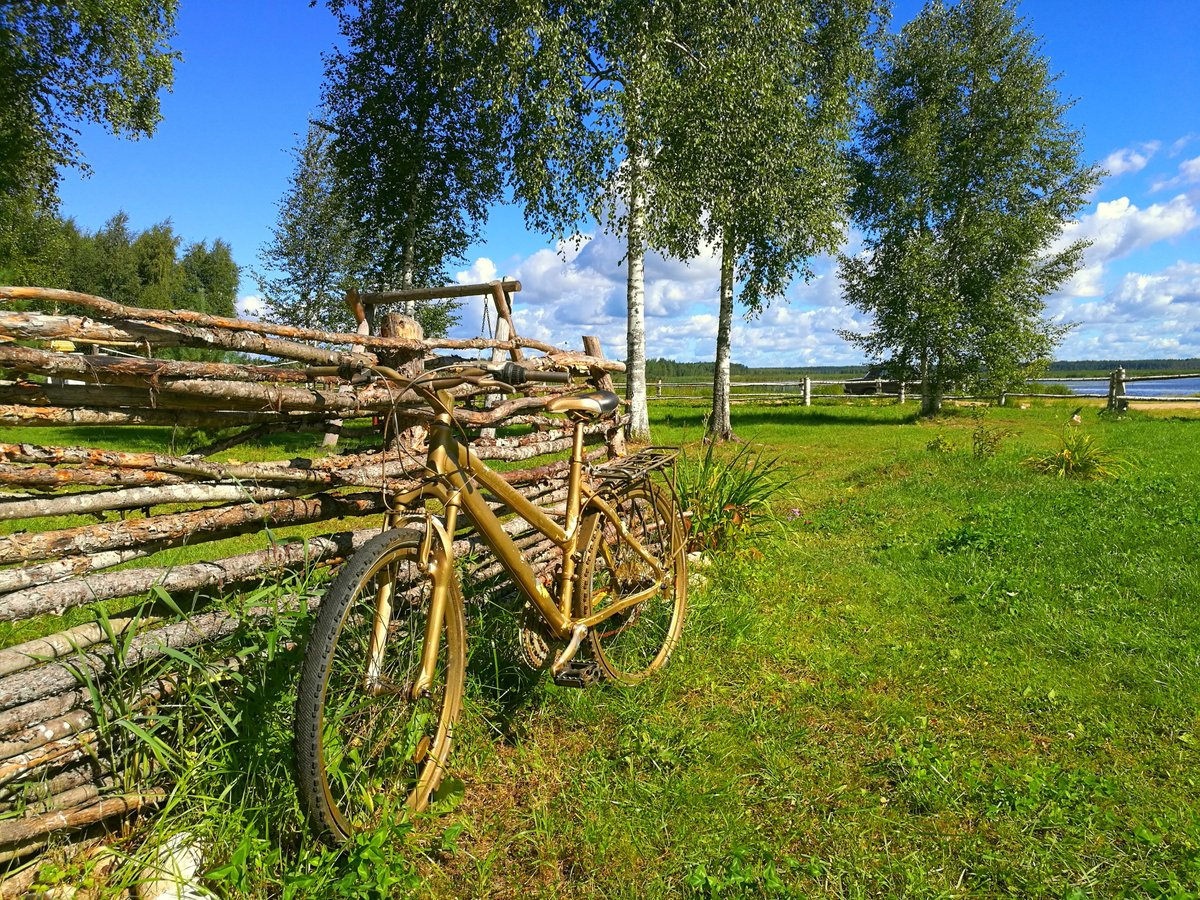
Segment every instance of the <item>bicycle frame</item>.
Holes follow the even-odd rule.
[[[584,454],[584,421],[574,422],[565,518],[562,524],[495,473],[455,436],[452,417],[453,399],[448,392],[438,392],[440,409],[429,429],[425,481],[415,489],[392,496],[396,507],[409,507],[431,498],[442,503],[444,511],[440,521],[427,513],[426,537],[421,553],[422,567],[433,579],[433,590],[420,671],[412,690],[414,698],[429,689],[433,679],[454,560],[452,544],[459,513],[465,514],[521,592],[541,614],[555,638],[570,640],[560,659],[564,664],[572,657],[589,629],[658,592],[668,574],[667,569],[630,534],[611,505],[583,480]],[[580,514],[585,508],[605,517],[654,572],[655,584],[607,606],[603,611],[581,618],[573,616],[574,580],[580,557],[579,539],[586,521]],[[481,486],[555,544],[563,554],[556,601],[521,554],[484,497]],[[382,666],[383,639],[391,612],[391,591],[387,585],[380,589],[367,669],[367,679]]]

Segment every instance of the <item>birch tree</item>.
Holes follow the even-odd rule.
[[[497,29],[500,56],[514,61],[508,85],[514,192],[531,226],[563,238],[577,234],[583,224],[595,218],[625,238],[627,322],[626,372],[631,438],[649,438],[645,372],[645,309],[644,256],[660,229],[681,211],[673,200],[672,184],[660,178],[657,157],[662,139],[656,128],[665,118],[656,111],[677,85],[680,22],[687,11],[683,5],[632,0],[581,0],[523,6],[508,25]]]
[[[937,413],[948,386],[959,381],[997,391],[1034,375],[1069,329],[1046,318],[1044,298],[1078,268],[1084,244],[1059,245],[1062,228],[1079,211],[1098,178],[1098,169],[1081,161],[1081,133],[1066,120],[1070,103],[1061,97],[1038,39],[1007,0],[965,0],[953,5],[933,0],[887,46],[881,76],[871,91],[857,162],[856,221],[865,232],[864,253],[840,262],[847,301],[873,318],[871,330],[844,335],[868,353],[922,379],[922,413]]]
[[[710,436],[719,440],[732,438],[729,367],[735,294],[752,316],[783,294],[795,278],[812,278],[812,257],[835,251],[841,242],[850,180],[844,152],[850,134],[859,86],[872,69],[872,48],[885,8],[878,0],[759,0],[746,4],[691,4],[678,44],[676,87],[664,96],[657,130],[665,138],[658,160],[662,173],[674,186],[673,201],[686,212],[667,221],[663,242],[681,257],[695,256],[706,244],[720,252],[719,312],[712,410],[708,426]]]

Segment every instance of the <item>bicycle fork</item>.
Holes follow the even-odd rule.
[[[430,610],[426,623],[420,667],[410,690],[410,699],[417,700],[428,695],[436,675],[435,671],[446,607],[450,593],[449,587],[453,572],[452,536],[457,516],[457,506],[452,504],[446,507],[445,521],[427,514],[423,537],[418,553],[418,566],[421,576],[430,578],[432,583]],[[376,602],[363,679],[363,688],[368,694],[375,695],[380,691],[383,667],[394,603],[395,579],[382,572],[383,578],[377,589]]]

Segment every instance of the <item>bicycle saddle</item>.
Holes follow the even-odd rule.
[[[594,420],[615,413],[619,406],[619,397],[610,391],[596,390],[559,396],[550,400],[545,407],[546,413],[565,413],[587,420]]]

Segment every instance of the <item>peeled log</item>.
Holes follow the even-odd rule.
[[[131,548],[123,550],[103,552],[87,556],[74,556],[49,562],[0,570],[0,594],[48,583],[74,578],[152,555],[154,551],[150,549]]]
[[[276,423],[285,418],[304,424],[321,421],[322,417],[266,412],[174,410],[161,409],[75,409],[56,407],[30,406],[19,404],[0,404],[0,425],[12,427],[93,426],[148,426],[221,428],[245,426],[270,422]]]
[[[372,492],[345,496],[322,494],[309,498],[250,503],[37,533],[29,533],[0,537],[0,564],[79,554],[89,554],[132,547],[160,550],[193,541],[199,534],[208,539],[232,536],[271,526],[301,524],[343,517],[361,517],[385,511],[384,498]],[[8,617],[8,605],[16,593],[0,599],[0,621]]]
[[[192,331],[207,331],[245,337],[268,335],[293,341],[316,341],[329,344],[356,345],[378,350],[409,350],[422,351],[432,348],[456,348],[461,349],[498,347],[505,350],[523,346],[550,354],[562,352],[558,348],[544,342],[525,338],[516,338],[508,342],[499,342],[482,339],[424,341],[405,337],[387,337],[349,333],[335,333],[258,321],[214,316],[196,311],[148,309],[126,306],[95,296],[66,290],[31,287],[0,287],[0,299],[34,299],[73,304],[94,311],[105,319],[132,320],[139,324],[151,322],[164,329],[186,328]],[[268,351],[250,351],[286,356]]]
[[[76,493],[62,496],[4,503],[0,505],[0,521],[15,519],[86,514],[111,510],[146,508],[167,504],[211,503],[244,500],[262,501],[285,498],[304,492],[305,487],[295,486],[286,488],[231,485],[186,485],[181,485],[86,493]],[[315,486],[306,490],[316,490]]]
[[[0,735],[9,735],[20,731],[34,723],[62,715],[86,703],[91,703],[85,688],[74,688],[60,693],[48,693],[0,712]],[[5,689],[0,681],[0,708],[7,702]]]
[[[309,481],[318,485],[331,483],[330,477],[310,461],[305,460],[298,463],[222,464],[209,462],[197,457],[184,457],[153,453],[116,451],[91,448],[45,447],[25,443],[21,444],[0,444],[0,459],[20,464],[71,465],[156,471],[199,480],[234,482],[281,481]]]
[[[50,798],[89,784],[107,780],[107,774],[98,772],[89,764],[80,766],[62,771],[48,780],[30,784],[8,786],[0,790],[0,803],[8,805],[19,799],[36,803],[44,802]]]
[[[36,488],[53,488],[63,486],[130,486],[150,484],[161,485],[182,483],[183,477],[161,472],[149,471],[109,470],[93,468],[58,468],[0,464],[0,484]]]
[[[130,644],[123,665],[130,667],[164,656],[165,648],[179,649],[227,637],[239,628],[243,621],[222,609],[192,615],[188,620],[169,624],[138,634]],[[74,687],[80,682],[79,673],[86,671],[96,675],[103,672],[107,660],[114,652],[111,646],[98,645],[67,663],[50,663],[9,677],[0,682],[0,703],[10,706],[31,702]],[[278,613],[276,607],[263,607],[245,611],[248,618]]]
[[[251,366],[213,362],[199,362],[54,352],[13,345],[0,345],[0,368],[24,373],[80,380],[91,383],[143,385],[169,379],[207,379],[237,381],[283,383],[310,383],[320,381],[336,382],[336,378],[294,367]]]
[[[380,531],[377,527],[350,532],[342,532],[285,544],[221,560],[174,566],[150,567],[102,573],[74,580],[11,593],[0,598],[0,621],[19,620],[79,606],[96,601],[143,594],[156,585],[169,592],[191,591],[215,585],[228,585],[269,577],[280,569],[320,562],[348,555]],[[6,705],[3,691],[4,683],[0,682],[0,708]]]
[[[63,656],[69,655],[108,639],[108,633],[99,623],[87,623],[50,635],[38,638],[0,650],[0,678]],[[158,623],[158,618],[134,616],[120,616],[109,619],[107,628],[115,635],[119,635],[132,626],[145,627]]]
[[[59,831],[84,827],[118,816],[129,814],[150,805],[161,803],[167,795],[164,789],[155,789],[150,791],[107,798],[81,808],[0,822],[0,861],[19,857],[41,848],[38,840]]]

